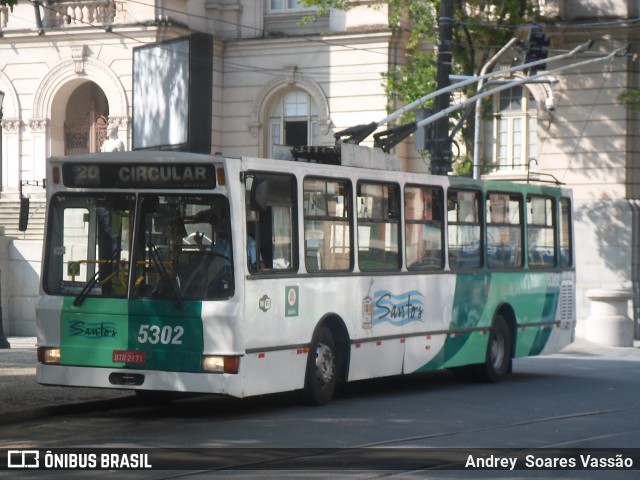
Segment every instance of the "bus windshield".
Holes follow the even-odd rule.
[[[49,235],[46,250],[43,284],[46,293],[73,296],[77,305],[89,297],[140,298],[170,298],[176,301],[195,299],[218,299],[231,297],[234,288],[228,200],[221,195],[97,194],[61,194],[52,197],[49,219]]]

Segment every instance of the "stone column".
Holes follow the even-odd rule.
[[[595,289],[587,291],[587,296],[591,302],[590,316],[586,319],[586,330],[585,338],[590,342],[612,346],[627,347],[632,347],[634,339],[634,325],[632,319],[628,315],[628,302],[633,296],[632,291],[621,289]]]
[[[20,119],[15,119],[3,118],[0,126],[2,137],[2,150],[1,154],[2,164],[2,184],[1,188],[4,193],[11,192],[17,197],[17,193],[19,189],[20,159],[21,154],[20,149]]]
[[[49,155],[49,150],[47,147],[47,128],[49,124],[47,119],[31,119],[29,122],[29,128],[31,132],[32,148],[30,163],[22,163],[21,180],[41,180],[46,177],[46,160]],[[64,139],[64,134],[60,138]]]

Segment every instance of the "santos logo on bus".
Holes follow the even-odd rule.
[[[380,290],[374,293],[373,301],[372,324],[374,325],[386,322],[390,323],[396,326],[401,326],[413,322],[422,320],[424,309],[424,295],[416,290],[412,290],[395,295],[391,292],[387,290]]]

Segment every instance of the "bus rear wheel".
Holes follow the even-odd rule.
[[[307,362],[304,388],[301,393],[302,401],[308,405],[320,406],[329,403],[333,395],[335,389],[337,372],[336,365],[335,344],[333,336],[328,326],[322,325],[316,332],[312,340]]]
[[[452,370],[456,379],[462,381],[466,381],[490,383],[497,383],[505,379],[507,375],[511,372],[513,340],[507,321],[501,314],[496,314],[493,321],[487,346],[484,363],[457,367]]]
[[[480,379],[487,382],[497,383],[505,379],[508,374],[511,370],[512,360],[512,340],[510,330],[506,319],[500,314],[495,314],[490,332],[490,337],[487,347],[485,363],[481,365],[480,374]]]

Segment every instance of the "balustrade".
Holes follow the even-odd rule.
[[[104,28],[120,23],[124,23],[127,18],[126,0],[73,0],[47,1],[41,0],[39,10],[42,20],[43,29],[55,29],[68,27],[97,26]],[[0,35],[13,31],[31,30],[36,28],[33,12],[33,5],[27,2],[17,4],[12,10],[6,6],[0,6]]]
[[[88,1],[63,1],[52,3],[48,3],[43,13],[43,20],[45,27],[62,27],[66,25],[77,25],[90,24],[109,25],[113,24],[116,18],[118,3],[122,4],[124,2],[117,2],[113,0],[90,0]]]

